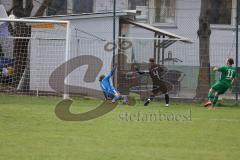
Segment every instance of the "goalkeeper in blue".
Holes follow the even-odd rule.
[[[118,100],[119,100],[123,99],[119,92],[114,88],[110,81],[110,79],[113,75],[116,69],[116,67],[114,67],[109,74],[105,76],[106,75],[101,75],[99,79],[101,89],[102,89],[104,95],[106,100],[112,100],[113,103],[117,101]],[[126,100],[124,100],[124,102],[125,103],[127,103]]]

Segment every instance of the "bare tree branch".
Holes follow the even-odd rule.
[[[17,7],[19,6],[14,5],[16,6],[12,6],[10,9],[10,10],[7,11],[7,14],[10,15],[13,10]]]
[[[13,4],[14,8],[13,10],[13,14],[18,17],[24,17],[25,16],[24,13],[23,4],[23,0],[13,0]]]
[[[25,11],[25,16],[28,17],[32,16],[31,15],[31,14],[33,7],[33,0],[26,0],[26,5],[25,9],[24,13]]]
[[[14,10],[16,6],[12,6],[7,12],[8,15],[10,15],[13,10]]]
[[[53,0],[44,0],[42,4],[37,11],[35,15],[37,18],[37,16],[41,16],[45,13],[44,12],[49,5],[50,5]]]

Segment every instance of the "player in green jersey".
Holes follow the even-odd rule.
[[[236,75],[236,68],[233,66],[232,65],[234,64],[234,60],[232,58],[228,58],[226,63],[227,63],[226,65],[219,68],[216,67],[212,70],[215,71],[221,72],[221,75],[220,80],[215,83],[210,89],[208,95],[208,101],[204,106],[206,107],[211,105],[212,106],[207,108],[210,110],[214,110],[216,108],[214,108],[218,100],[219,95],[224,94],[231,86],[234,81],[234,79]]]

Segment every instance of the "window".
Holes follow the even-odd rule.
[[[166,23],[171,24],[175,23],[175,0],[157,0],[153,1],[155,2],[154,6],[155,10],[154,13],[155,11],[154,22],[157,23]]]
[[[128,3],[128,8],[131,9],[141,11],[141,15],[135,17],[139,21],[150,22],[150,24],[171,24],[169,25],[175,24],[175,12],[176,0],[129,0]]]
[[[128,8],[132,10],[134,10],[141,11],[141,15],[137,15],[136,17],[137,21],[139,21],[146,22],[148,19],[148,13],[149,3],[148,5],[149,1],[147,0],[129,0],[128,3],[129,3],[128,6],[129,6]]]
[[[73,6],[73,12],[74,14],[85,13],[92,13],[93,11],[93,0],[74,0],[73,3],[74,1]]]
[[[236,14],[237,5],[240,7],[240,1],[238,1],[238,5],[237,2],[237,0],[211,0],[210,2],[212,10],[211,11],[210,18],[210,22],[211,24],[222,25],[232,25],[232,26],[236,24]],[[238,14],[240,15],[240,11]]]
[[[48,8],[47,13],[47,15],[66,15],[67,13],[67,1],[65,0],[53,0]]]
[[[69,13],[77,14],[84,13],[92,13],[93,11],[93,0],[53,0],[48,8],[47,15],[65,15]]]
[[[138,6],[148,6],[148,0],[129,0],[129,9],[136,10]]]
[[[239,18],[238,20],[239,20],[238,24],[239,23],[240,24],[240,1],[239,0],[235,3],[237,3],[239,10],[238,14]],[[236,10],[236,7],[235,8]],[[236,13],[236,12],[235,11],[235,13]]]
[[[232,4],[232,0],[210,0],[211,9],[210,18],[210,23],[213,24],[221,24],[228,25],[232,24]]]

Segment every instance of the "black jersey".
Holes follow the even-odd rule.
[[[167,72],[167,68],[163,66],[155,64],[153,65],[149,68],[149,73],[154,84],[155,83],[156,83],[162,80],[162,76]]]

